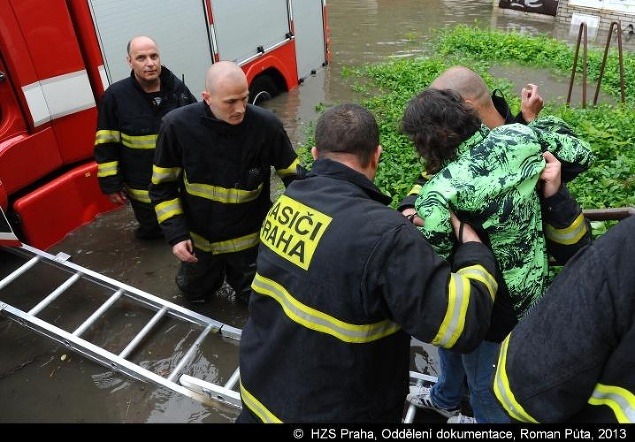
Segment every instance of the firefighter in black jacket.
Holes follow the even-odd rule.
[[[234,290],[237,302],[246,303],[250,292],[250,285],[255,273],[255,263],[259,241],[258,233],[265,215],[271,206],[270,185],[272,165],[285,185],[296,177],[299,162],[292,145],[280,120],[270,111],[247,103],[249,93],[247,77],[237,64],[227,61],[213,63],[207,74],[204,101],[180,108],[165,116],[158,138],[150,195],[166,239],[181,262],[175,282],[190,302],[198,303],[208,301],[225,281]]]
[[[373,183],[381,152],[378,126],[372,114],[357,104],[344,104],[328,109],[317,122],[313,155],[315,159],[311,172],[293,182],[268,212],[260,232],[260,247],[250,306],[250,315],[241,335],[240,360],[242,411],[236,422],[399,422],[408,390],[410,345],[411,336],[438,346],[468,351],[480,343],[487,328],[496,291],[493,256],[470,227],[465,225],[461,236],[457,219],[453,221],[460,242],[452,264],[440,258],[411,223],[398,212],[386,207],[391,198],[381,193]]]
[[[493,386],[497,398],[510,417],[515,421],[549,423],[635,423],[635,272],[633,268],[633,257],[635,253],[635,216],[631,216],[616,225],[571,259],[547,290],[543,298],[502,343]],[[624,433],[612,436],[624,439]]]
[[[114,83],[106,90],[100,101],[94,152],[95,159],[98,164],[98,178],[101,189],[114,204],[123,204],[129,200],[139,225],[135,233],[138,239],[151,239],[163,237],[154,210],[149,198],[148,191],[152,173],[152,164],[161,118],[171,110],[183,105],[197,101],[185,85],[169,70],[161,64],[159,51],[156,43],[150,37],[140,36],[129,40],[127,59],[132,71],[129,77]]]

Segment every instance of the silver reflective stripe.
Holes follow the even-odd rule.
[[[635,423],[635,395],[628,390],[621,387],[602,384],[598,383],[595,388],[588,402],[592,405],[605,405],[611,408],[615,415],[618,423]]]

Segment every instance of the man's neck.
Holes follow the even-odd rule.
[[[150,82],[140,79],[137,77],[135,77],[138,83],[144,92],[149,93],[155,92],[159,92],[161,88],[161,83],[159,77],[155,80]]]

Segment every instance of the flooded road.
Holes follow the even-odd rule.
[[[141,423],[232,423],[237,414],[234,408],[222,406],[208,406],[164,388],[134,380],[123,374],[115,373],[18,324],[2,319],[0,323],[0,422]],[[470,1],[412,0],[330,0],[328,4],[331,33],[331,64],[293,91],[270,100],[266,105],[280,116],[294,144],[303,144],[308,126],[318,117],[316,108],[357,99],[350,82],[341,72],[347,68],[397,57],[412,57],[425,51],[426,42],[435,29],[462,24],[567,36],[567,30],[559,29],[552,22],[503,14],[493,9],[491,0]],[[134,218],[128,207],[98,217],[93,223],[80,228],[50,250],[51,254],[66,253],[77,264],[177,304],[184,304],[174,282],[178,262],[167,245],[161,241],[141,243],[133,238]],[[246,308],[233,303],[227,289],[209,304],[194,310],[237,328],[242,328],[247,314]],[[226,379],[237,364],[237,345],[225,344],[211,350],[210,356],[197,361],[197,370],[213,372],[216,379]],[[520,76],[519,85],[530,80],[540,86],[546,99],[566,95],[567,79],[552,79],[543,73],[524,70],[513,74]],[[415,352],[414,363],[418,369],[435,374],[435,355],[422,348]],[[164,361],[174,352],[182,352],[181,343],[166,343],[159,338],[155,352],[165,352]],[[140,319],[135,311],[128,311],[118,328],[98,331],[110,335]],[[35,277],[24,291],[28,295],[36,292],[39,281]],[[10,256],[0,254],[0,260],[10,261]]]

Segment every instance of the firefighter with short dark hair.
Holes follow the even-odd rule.
[[[451,263],[441,259],[412,224],[398,212],[387,207],[391,200],[373,184],[382,149],[379,143],[379,130],[372,113],[357,104],[344,104],[328,109],[317,121],[312,171],[291,183],[269,211],[260,232],[260,246],[250,305],[250,315],[242,332],[240,346],[240,363],[242,411],[236,422],[400,422],[408,389],[411,336],[435,345],[467,352],[480,343],[487,329],[496,292],[495,263],[491,253],[469,226],[460,227],[455,217],[453,222],[460,243]]]

